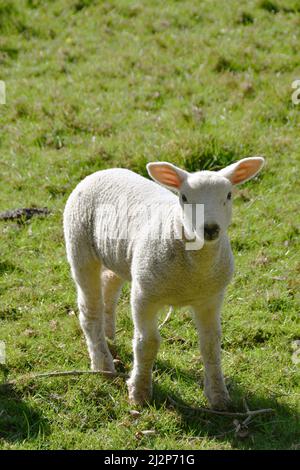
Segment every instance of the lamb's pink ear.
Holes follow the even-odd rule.
[[[167,188],[175,189],[179,190],[182,183],[188,176],[188,172],[187,172],[176,167],[176,166],[166,162],[152,162],[147,164],[147,170],[152,179],[163,185],[169,187]]]
[[[241,184],[249,180],[258,174],[264,165],[264,158],[260,157],[253,157],[251,158],[246,158],[239,161],[230,165],[219,171],[219,175],[220,174],[230,180],[233,185]]]

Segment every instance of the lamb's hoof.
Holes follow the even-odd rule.
[[[209,402],[210,406],[213,410],[224,411],[228,410],[229,409],[232,402],[228,393],[223,393],[225,394],[215,394],[213,398],[209,399]]]
[[[116,370],[113,361],[103,361],[100,363],[92,363],[91,365],[91,369],[94,371],[103,371],[107,372],[116,373]]]
[[[205,395],[208,400],[209,404],[212,409],[217,410],[224,411],[229,409],[231,404],[231,400],[228,392],[226,388],[226,387],[217,388],[213,389],[208,387],[205,387],[204,391]]]
[[[142,405],[150,401],[152,396],[152,393],[151,388],[147,387],[138,387],[134,385],[130,379],[127,382],[128,391],[129,395],[129,401],[133,404],[138,405]]]

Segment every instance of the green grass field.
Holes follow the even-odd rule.
[[[300,106],[292,103],[292,82],[300,77],[299,47],[300,2],[295,0],[232,0],[222,3],[215,0],[150,1],[145,2],[80,0],[0,0],[0,79],[6,82],[6,105],[0,105],[0,211],[22,207],[49,207],[51,215],[21,223],[0,221],[0,339],[6,343],[7,362],[0,366],[0,380],[4,382],[28,373],[88,368],[88,354],[78,322],[75,290],[66,261],[62,227],[62,213],[68,195],[83,177],[100,169],[117,166],[129,168],[145,175],[145,164],[152,160],[167,160],[192,171],[200,169],[215,169],[246,156],[263,155],[268,163],[260,176],[236,191],[233,223],[230,232],[236,265],[235,277],[228,291],[223,313],[223,362],[226,379],[236,410],[244,410],[243,398],[251,409],[274,407],[274,414],[257,416],[242,433],[233,418],[201,414],[169,403],[168,396],[188,407],[207,406],[202,390],[203,368],[197,347],[197,337],[188,309],[177,310],[161,331],[163,340],[154,371],[154,401],[136,416],[131,415],[124,379],[106,380],[97,376],[30,380],[8,387],[0,386],[0,448],[9,449],[300,449],[300,406],[299,355],[292,350],[296,340],[300,339],[299,308]],[[132,362],[129,286],[125,287],[120,300],[116,344],[112,346],[121,371],[129,372]]]

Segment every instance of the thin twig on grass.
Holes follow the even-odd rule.
[[[236,432],[236,428],[235,427],[230,429],[227,431],[223,431],[225,432],[216,435],[206,436],[208,435],[202,436],[192,436],[187,438],[188,441],[203,440],[210,438],[211,439],[218,439],[224,437],[229,434]]]
[[[104,377],[113,379],[119,377],[127,379],[129,376],[125,373],[105,371],[101,370],[96,371],[88,370],[72,370],[70,371],[57,371],[41,373],[23,375],[13,380],[0,384],[1,386],[5,386],[14,385],[20,382],[27,380],[32,380],[42,378],[54,377],[67,376],[94,375],[99,375]]]
[[[253,417],[260,414],[274,413],[275,411],[276,410],[270,408],[254,410],[249,410],[245,412],[240,412],[220,411],[207,408],[195,408],[186,406],[179,403],[174,400],[169,396],[168,395],[168,400],[173,406],[187,410],[187,411],[203,413],[212,414],[231,417],[243,417],[247,418],[249,417]]]

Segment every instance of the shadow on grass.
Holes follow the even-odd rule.
[[[295,410],[278,402],[278,398],[250,393],[231,378],[228,387],[232,401],[230,412],[246,412],[244,401],[245,399],[250,410],[274,409],[274,413],[261,414],[254,417],[243,427],[246,417],[224,416],[201,412],[200,405],[190,402],[185,402],[180,395],[170,388],[162,387],[159,382],[154,384],[154,399],[153,404],[156,409],[173,409],[180,417],[182,434],[182,438],[186,437],[195,443],[196,449],[203,439],[212,439],[216,442],[230,443],[232,448],[241,449],[294,449],[299,448],[300,436],[300,414]],[[177,369],[171,373],[171,366],[168,362],[157,361],[156,370],[160,373],[167,373],[174,377],[189,381],[193,380],[199,384],[199,395],[203,392],[203,377],[184,369]]]
[[[238,426],[242,424],[246,417],[233,416],[227,417],[194,410],[206,405],[197,405],[197,398],[187,403],[178,393],[174,393],[172,386],[167,387],[162,385],[159,378],[154,382],[153,397],[153,406],[158,410],[174,410],[180,417],[180,424],[181,438],[194,443],[196,448],[200,448],[203,439],[211,439],[218,443],[229,443],[233,449],[299,449],[300,435],[300,413],[291,407],[279,402],[280,396],[268,392],[264,395],[255,394],[251,393],[235,381],[233,376],[226,380],[232,402],[230,412],[246,412],[244,401],[245,399],[250,410],[258,410],[270,408],[274,409],[274,413],[261,414],[252,418],[248,424],[239,430]],[[204,380],[202,372],[180,367],[176,367],[170,362],[157,359],[154,370],[158,376],[168,375],[169,379],[188,384],[195,383],[199,384],[199,398],[203,393]],[[123,364],[132,364],[132,352],[122,350],[122,356]]]
[[[244,398],[251,410],[271,408],[275,410],[273,414],[263,414],[253,417],[247,424],[243,426],[246,417],[223,416],[202,412],[199,404],[198,397],[192,398],[187,402],[182,397],[170,384],[167,388],[159,378],[154,384],[153,401],[151,405],[159,416],[171,411],[179,416],[177,434],[181,443],[187,443],[196,449],[202,447],[202,443],[207,441],[214,442],[217,448],[227,445],[235,449],[299,449],[300,435],[300,413],[281,403],[274,396],[251,394],[243,387],[231,378],[228,386],[232,400],[232,412],[245,412]],[[11,386],[4,386],[0,384],[0,441],[14,443],[33,440],[42,435],[50,435],[50,427],[48,421],[38,407],[29,405],[24,398],[24,393]],[[188,385],[192,382],[199,384],[199,398],[202,394],[203,384],[202,373],[184,368],[172,368],[172,364],[166,361],[157,360],[155,370],[157,375],[167,374],[169,378]],[[87,412],[91,400],[105,404],[107,398],[102,392],[84,387]],[[117,422],[117,415],[113,412],[109,412],[106,419]],[[125,354],[127,359],[126,363],[130,364],[130,354]]]
[[[32,440],[42,435],[47,435],[49,432],[49,427],[47,422],[38,408],[28,405],[24,399],[24,394],[18,391],[12,386],[4,386],[0,384],[0,440],[1,440],[11,443],[23,442],[25,440]]]
[[[0,261],[0,276],[2,276],[6,274],[12,273],[15,271],[20,271],[20,268],[13,264],[8,261]]]

